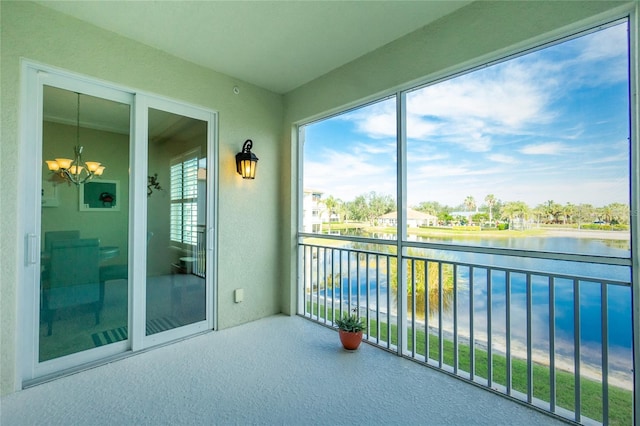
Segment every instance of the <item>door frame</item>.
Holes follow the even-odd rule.
[[[217,184],[218,180],[217,155],[217,113],[181,102],[143,93],[136,93],[135,115],[141,119],[135,120],[134,137],[137,142],[135,146],[134,158],[142,158],[146,160],[148,153],[148,109],[152,108],[207,122],[207,171],[206,242],[206,259],[207,271],[205,284],[206,304],[205,309],[207,320],[190,324],[147,336],[145,331],[146,317],[146,295],[144,286],[134,286],[132,299],[135,303],[133,308],[132,335],[137,337],[132,340],[132,350],[137,351],[209,330],[217,328],[215,309],[216,291],[217,285],[214,285],[217,269],[216,261],[217,245]],[[146,266],[147,204],[147,194],[146,189],[148,172],[147,161],[142,161],[135,172],[138,177],[133,177],[134,170],[132,169],[132,178],[144,183],[144,193],[138,192],[132,202],[136,207],[136,211],[132,213],[132,231],[139,235],[132,250],[137,260]],[[132,281],[146,284],[146,268],[134,268]]]
[[[24,254],[24,261],[18,267],[18,327],[16,351],[16,384],[19,389],[41,381],[101,363],[157,345],[216,328],[217,239],[218,150],[217,131],[217,112],[200,107],[150,94],[28,60],[21,59],[20,128],[19,198],[18,247]],[[130,333],[127,340],[76,353],[44,362],[38,362],[39,338],[40,259],[41,221],[43,88],[45,84],[130,105],[130,118],[129,151],[130,157],[129,202],[129,290],[128,305]],[[147,177],[147,115],[148,105],[161,110],[166,106],[169,111],[208,121],[207,142],[207,263],[209,272],[206,278],[206,320],[151,336],[145,336],[145,325]],[[145,265],[141,268],[134,265]]]

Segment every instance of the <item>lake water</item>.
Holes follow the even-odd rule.
[[[446,261],[583,277],[630,282],[631,272],[629,267],[616,266],[449,251],[433,250],[417,250],[413,254]],[[552,252],[567,252],[615,257],[629,257],[629,241],[562,237],[532,237],[483,240],[446,239],[430,239],[422,241],[512,248]],[[606,301],[608,315],[609,367],[612,371],[631,377],[632,353],[631,288],[608,284],[608,297]],[[601,285],[581,280],[579,286],[581,361],[587,365],[601,366],[602,319]],[[555,345],[557,357],[569,360],[574,357],[574,297],[573,281],[566,279],[557,279],[555,283]],[[549,334],[549,286],[547,277],[532,275],[532,336],[534,353],[548,362]],[[511,343],[513,352],[526,351],[526,274],[513,273],[510,280],[511,316]],[[347,276],[342,279],[343,299],[351,292],[353,302],[359,294],[361,307],[366,307],[366,295],[369,294],[369,307],[374,309],[376,305],[385,313],[387,309],[387,277],[381,276],[378,291],[373,272],[368,283],[362,270],[359,285],[355,281],[355,260],[352,260],[351,287]],[[504,273],[496,272],[492,275],[491,286],[492,338],[499,347],[506,339],[506,281]],[[474,334],[478,339],[487,334],[487,297],[486,270],[476,268],[474,277],[473,300]],[[458,270],[458,326],[461,337],[469,334],[469,269],[461,266]],[[443,312],[443,330],[453,330],[452,312]],[[341,296],[337,287],[334,294],[330,289],[326,296],[339,300]],[[437,316],[428,320],[430,325],[437,326]],[[392,301],[392,313],[396,303]],[[379,290],[380,299],[375,301]],[[337,257],[332,261],[340,262]]]

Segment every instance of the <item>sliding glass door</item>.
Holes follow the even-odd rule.
[[[24,384],[130,351],[137,351],[213,328],[215,220],[214,163],[215,113],[198,108],[122,89],[25,62],[24,109],[21,199],[26,262],[21,272],[21,338],[22,379]]]
[[[124,102],[88,94],[79,87],[72,91],[58,86],[42,85],[42,176],[40,236],[40,265],[38,347],[38,362],[44,362],[127,339],[129,320],[128,262],[130,114],[130,105]],[[60,86],[67,86],[60,80]]]
[[[208,122],[202,119],[154,108],[148,108],[148,166],[146,318],[145,336],[149,336],[179,327],[200,323],[206,320],[208,294],[205,280],[209,271],[207,260],[208,232],[211,224],[207,214],[208,138]]]

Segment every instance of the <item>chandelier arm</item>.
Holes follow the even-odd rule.
[[[77,93],[77,119],[76,124],[77,122],[76,131],[76,154],[77,158],[81,153],[82,149],[80,146],[80,97],[80,93]]]
[[[48,167],[51,172],[60,176],[60,178],[76,185],[82,184],[96,176],[101,176],[105,167],[98,162],[83,162],[82,155],[83,148],[80,144],[80,92],[75,92],[77,96],[76,125],[76,145],[74,148],[74,156],[73,160],[64,159],[64,163],[66,167],[62,167],[58,161],[46,161]],[[83,176],[82,170],[87,174]]]

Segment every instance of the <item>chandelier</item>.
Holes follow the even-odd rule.
[[[101,176],[105,168],[100,162],[88,161],[83,164],[82,155],[83,148],[80,144],[80,93],[77,93],[76,145],[74,148],[74,159],[64,158],[57,158],[54,160],[46,160],[48,168],[54,174],[59,175],[62,179],[74,184],[79,185],[91,179],[95,176]]]

